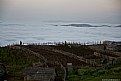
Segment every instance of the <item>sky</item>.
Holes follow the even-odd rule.
[[[19,20],[24,21],[33,20],[31,21],[48,20],[65,20],[85,22],[104,23],[112,23],[121,24],[121,0],[0,0],[1,1],[0,4],[1,11],[0,12],[2,14],[2,18],[9,21],[15,21]]]

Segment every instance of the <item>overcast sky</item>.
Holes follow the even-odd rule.
[[[9,20],[20,20],[18,19],[25,20],[40,20],[42,19],[47,20],[45,19],[54,20],[73,20],[80,20],[80,22],[89,22],[106,23],[117,23],[121,24],[121,0],[4,0],[0,5],[2,5],[3,13],[3,18],[5,18]]]

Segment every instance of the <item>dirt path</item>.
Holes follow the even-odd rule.
[[[18,46],[12,46],[9,48],[17,49],[21,49],[21,50],[29,52],[29,54],[32,54],[44,61],[46,63],[47,63],[47,59],[43,56],[40,54],[26,48]]]
[[[15,49],[20,49],[24,51],[28,51],[29,53],[34,55],[43,60],[46,65],[47,65],[48,62],[46,58],[40,54],[33,51],[27,48],[26,48],[19,46],[13,46],[10,48]],[[64,66],[60,63],[56,61],[55,63],[54,61],[55,64],[60,65],[64,72],[63,80],[65,81],[66,77],[66,70]],[[44,49],[46,49],[45,47]]]
[[[72,53],[63,51],[64,50],[59,50],[49,46],[43,46],[41,47],[45,50],[56,52],[60,54],[66,55],[67,56],[78,60],[86,63],[92,65],[96,64],[99,65],[93,60],[89,59],[85,59],[85,58],[81,56],[77,56],[77,55]]]

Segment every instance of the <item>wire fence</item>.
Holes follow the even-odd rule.
[[[7,46],[21,45],[94,45],[103,44],[103,41],[99,41],[89,42],[70,42],[66,41],[58,42],[49,42],[35,43],[25,43],[21,41],[19,42],[21,43],[16,43],[8,44]],[[2,46],[0,46],[0,47],[4,47]]]

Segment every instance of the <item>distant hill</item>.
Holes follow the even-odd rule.
[[[121,25],[117,25],[119,26],[115,26],[117,27],[121,27]]]
[[[80,27],[110,27],[112,26],[106,25],[98,25],[100,26],[95,25],[85,24],[70,24],[66,25],[60,25],[63,26],[67,26]]]
[[[71,24],[67,25],[60,25],[63,26],[69,26],[82,27],[94,27],[92,25],[88,24]]]

